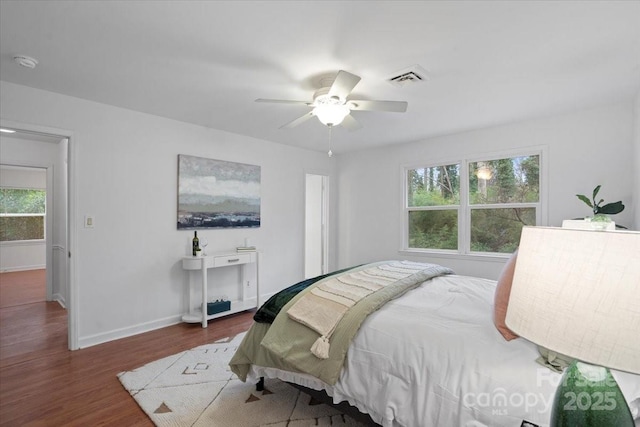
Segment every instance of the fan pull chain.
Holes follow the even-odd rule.
[[[333,125],[330,124],[328,125],[329,129],[329,147],[328,156],[331,157],[332,157],[333,153],[332,152],[332,131]]]

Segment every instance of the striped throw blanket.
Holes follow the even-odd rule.
[[[321,335],[312,346],[311,351],[318,358],[325,359],[329,357],[330,344],[329,339],[340,321],[350,308],[368,296],[373,294],[389,285],[394,284],[424,270],[428,265],[406,261],[391,261],[387,263],[378,264],[363,270],[341,274],[320,282],[294,304],[287,312],[290,318],[312,329]]]

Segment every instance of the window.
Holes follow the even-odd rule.
[[[0,241],[39,240],[44,239],[45,226],[46,198],[46,192],[43,190],[25,189],[18,189],[0,188]]]
[[[518,247],[522,226],[540,224],[542,215],[540,191],[540,153],[466,161],[406,169],[406,200],[405,205],[406,241],[405,248],[409,250],[423,250],[462,253],[511,253]]]
[[[460,169],[459,164],[449,164],[408,170],[407,176],[408,234],[409,248],[434,249],[447,249],[454,250],[458,248],[458,223],[460,192]]]

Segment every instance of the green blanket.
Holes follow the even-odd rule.
[[[352,269],[355,267],[350,267],[341,270],[307,279],[290,286],[270,297],[257,311],[253,318],[255,322],[266,323],[272,323],[284,305],[285,305],[296,295],[303,290],[320,280]]]
[[[271,326],[267,324],[254,324],[248,333],[239,349],[230,362],[231,369],[240,379],[245,380],[251,364],[310,374],[329,384],[335,384],[342,368],[350,342],[367,316],[389,301],[416,287],[426,280],[437,276],[454,273],[449,269],[435,264],[424,264],[424,269],[379,291],[372,294],[360,301],[346,313],[332,335],[328,359],[319,359],[309,351],[311,347],[318,337],[318,333],[286,316],[287,310],[322,280],[298,294],[284,307]],[[386,263],[386,262],[363,265],[351,272]]]

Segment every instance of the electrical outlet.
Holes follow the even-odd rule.
[[[246,284],[247,287],[250,287],[250,281],[247,281]]]

